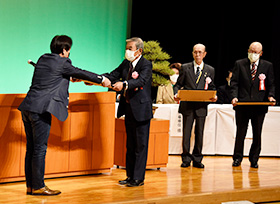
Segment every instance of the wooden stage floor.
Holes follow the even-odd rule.
[[[14,183],[0,184],[0,203],[31,203],[29,204],[42,203],[46,204],[53,203],[93,203],[145,203],[149,204],[162,203],[166,204],[173,203],[194,203],[198,204],[207,203],[207,204],[246,200],[256,203],[261,202],[280,201],[280,158],[260,158],[259,165],[259,169],[252,169],[247,157],[244,159],[241,167],[232,167],[232,158],[220,156],[205,156],[203,162],[205,165],[205,169],[199,169],[191,167],[184,169],[180,167],[181,161],[179,156],[169,156],[169,163],[167,168],[162,168],[158,170],[153,169],[146,172],[145,186],[131,188],[119,185],[118,180],[126,178],[125,170],[113,168],[110,174],[95,175],[74,177],[51,179],[46,179],[46,184],[53,189],[58,189],[62,191],[62,195],[49,197],[37,196],[29,196],[25,194],[25,182],[18,182]]]

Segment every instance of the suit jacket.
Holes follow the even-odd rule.
[[[21,110],[25,110],[36,113],[41,114],[45,112],[48,112],[52,114],[60,120],[65,121],[68,115],[69,92],[68,92],[70,76],[80,79],[83,79],[98,83],[102,83],[102,76],[77,68],[72,66],[70,58],[63,58],[56,54],[43,54],[39,59],[35,68],[32,81],[32,84],[25,98],[21,104],[18,109]]]
[[[128,79],[129,65],[130,61],[124,60],[119,66],[119,67],[114,70],[109,74],[104,75],[112,81],[123,81],[127,80],[128,84],[128,88],[126,91],[128,95],[132,111],[134,116],[137,121],[143,121],[151,119],[153,117],[152,110],[151,88],[152,76],[152,63],[141,56],[140,60],[139,60],[134,69],[133,72],[136,71],[139,75],[137,79]],[[122,91],[117,114],[117,117],[120,117],[125,114],[126,100]]]
[[[260,59],[256,74],[255,80],[251,80],[250,62],[248,58],[246,58],[236,61],[233,70],[233,74],[231,80],[231,94],[232,98],[237,98],[241,102],[259,102],[268,101],[269,96],[275,97],[274,75],[273,64],[265,60]],[[266,77],[265,82],[265,90],[259,90],[260,82],[259,75],[263,73]],[[268,107],[266,106],[259,107],[267,112]]]
[[[195,63],[191,62],[182,65],[177,82],[174,87],[174,94],[176,94],[180,89],[189,90],[204,90],[205,82],[206,77],[210,77],[212,81],[211,82],[208,86],[209,91],[210,90],[214,90],[215,86],[213,82],[215,73],[214,72],[214,68],[204,63],[204,67],[202,71],[201,77],[197,85],[195,81],[196,78],[194,70],[194,64]],[[181,101],[179,107],[179,113],[182,113],[183,115],[187,115],[191,114],[191,112],[195,111],[196,116],[201,117],[203,117],[207,116],[207,107],[209,103],[203,102],[191,102]]]
[[[224,85],[220,86],[217,89],[217,95],[218,99],[216,103],[219,104],[231,104],[231,98],[232,100],[230,90],[231,90],[230,86],[227,84]]]

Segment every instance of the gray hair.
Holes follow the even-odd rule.
[[[136,48],[139,49],[141,48],[144,52],[144,44],[142,39],[138,37],[133,37],[128,39],[127,38],[126,42],[135,42]]]

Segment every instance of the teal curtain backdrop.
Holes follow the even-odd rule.
[[[30,59],[36,62],[41,55],[50,52],[50,43],[53,36],[62,34],[69,35],[73,41],[70,58],[74,66],[100,74],[111,71],[119,65],[124,58],[125,42],[127,32],[128,0],[43,0],[0,0],[0,68],[1,72],[0,85],[0,93],[26,93],[30,88],[33,72],[33,67],[26,62]],[[70,92],[86,92],[107,91],[106,88],[95,86],[86,86],[82,83],[70,83]]]

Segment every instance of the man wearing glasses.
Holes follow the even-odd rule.
[[[191,161],[193,161],[193,167],[200,168],[204,168],[204,166],[201,162],[203,157],[202,155],[203,137],[205,119],[207,115],[207,109],[208,103],[204,102],[192,102],[180,101],[179,112],[183,114],[183,145],[182,162],[181,167],[185,168],[190,166]],[[214,80],[214,68],[209,65],[205,64],[203,61],[206,55],[206,47],[202,44],[197,44],[193,47],[193,51],[192,53],[194,60],[193,62],[182,64],[177,82],[174,87],[175,98],[178,102],[177,94],[178,90],[182,89],[189,90],[202,90],[207,89],[211,90],[215,89]],[[190,141],[193,124],[195,119],[195,143],[194,148],[192,153],[190,153]],[[213,102],[217,101],[217,95],[212,100]]]

